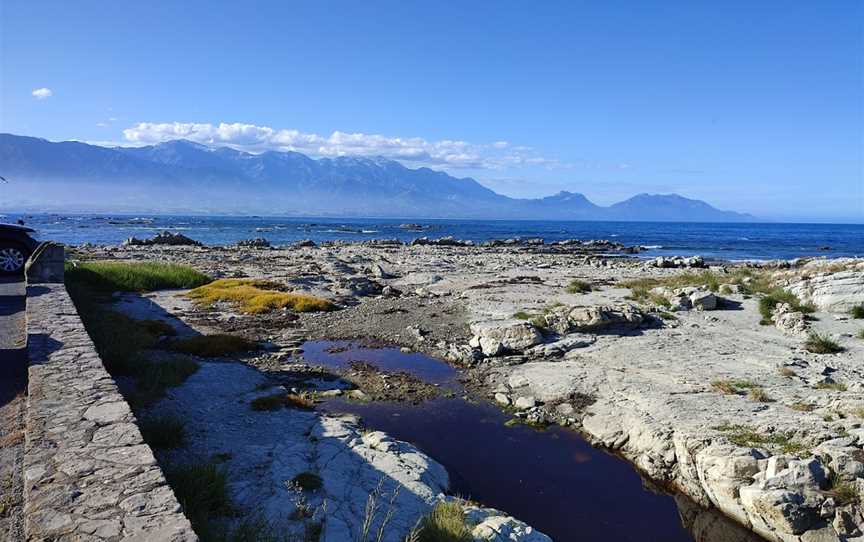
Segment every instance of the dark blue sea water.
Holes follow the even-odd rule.
[[[407,220],[381,219],[167,216],[49,215],[6,215],[1,221],[13,222],[21,217],[28,225],[37,229],[39,237],[70,244],[90,243],[117,244],[130,236],[149,237],[162,230],[180,232],[206,244],[223,245],[254,237],[264,237],[275,245],[287,244],[301,239],[358,241],[379,238],[398,238],[406,242],[421,236],[437,237],[452,236],[477,242],[496,238],[541,237],[548,241],[567,239],[606,239],[649,248],[639,256],[676,255],[697,255],[724,260],[763,259],[787,259],[804,256],[864,256],[864,224],[690,223],[557,221],[414,220],[423,229],[413,230],[400,227]]]

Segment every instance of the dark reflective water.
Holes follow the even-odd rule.
[[[559,541],[609,541],[670,542],[694,540],[683,527],[673,497],[647,490],[635,469],[622,460],[592,447],[575,432],[558,427],[540,431],[524,426],[505,427],[508,417],[488,402],[474,403],[456,398],[435,400],[419,405],[400,403],[361,403],[338,400],[327,401],[322,407],[329,412],[350,412],[361,416],[369,427],[382,430],[399,439],[413,443],[445,466],[451,476],[451,491],[512,514]],[[424,379],[450,387],[458,387],[456,371],[444,363],[421,354],[406,354],[395,348],[374,348],[339,341],[306,343],[304,355],[309,362],[342,369],[351,360],[366,361],[388,371],[408,371]]]

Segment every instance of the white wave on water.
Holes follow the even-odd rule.
[[[665,247],[662,245],[642,245],[641,248],[647,250],[663,249]]]

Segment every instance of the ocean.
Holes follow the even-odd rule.
[[[0,221],[11,222],[21,219],[29,226],[37,229],[37,238],[71,244],[118,244],[130,236],[145,238],[163,230],[181,233],[209,245],[228,245],[243,239],[263,237],[275,245],[282,245],[305,239],[317,242],[336,240],[351,241],[392,238],[408,241],[423,236],[434,237],[451,236],[476,242],[516,237],[543,237],[547,242],[572,238],[583,239],[602,239],[646,247],[639,257],[652,257],[660,255],[701,255],[709,259],[738,260],[790,259],[807,256],[864,256],[864,224],[726,223],[693,223],[552,221],[417,219],[278,218],[272,217],[199,216],[143,216],[31,214],[21,215],[9,213],[0,217]],[[417,228],[407,228],[406,224],[416,224]]]

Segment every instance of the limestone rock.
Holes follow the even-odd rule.
[[[474,335],[470,344],[474,347],[479,347],[485,356],[495,356],[509,352],[520,352],[541,342],[543,337],[532,324],[526,322],[516,321],[487,321],[471,324],[471,330]]]
[[[777,328],[785,333],[793,335],[805,335],[809,332],[810,326],[804,313],[799,311],[795,311],[789,303],[779,303],[772,312],[772,320]]]
[[[628,304],[613,306],[602,306],[574,307],[568,314],[568,320],[571,329],[582,331],[596,330],[614,326],[636,327],[643,322],[644,316],[638,308]]]
[[[786,289],[803,301],[812,303],[820,309],[828,312],[843,313],[849,312],[853,306],[864,304],[864,271],[850,270],[833,273],[821,273],[790,285]]]

